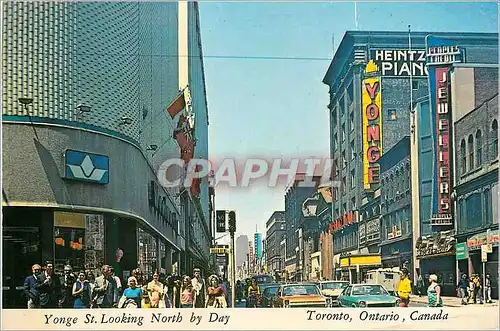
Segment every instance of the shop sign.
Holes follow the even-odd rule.
[[[362,81],[362,102],[363,134],[363,167],[364,189],[368,191],[372,191],[378,186],[380,179],[380,167],[378,162],[382,153],[382,111],[381,88],[381,79],[379,76],[379,70],[377,65],[371,60],[367,65],[365,71],[366,78]]]
[[[381,256],[379,255],[369,255],[361,256],[363,255],[359,256],[346,256],[341,258],[340,261],[340,265],[341,267],[352,266],[376,266],[381,265]]]
[[[487,262],[488,252],[487,246],[489,245],[481,245],[481,262]]]
[[[428,46],[427,49],[426,59],[427,65],[449,65],[455,63],[459,63],[463,62],[464,56],[464,50],[460,46],[456,45],[440,45],[438,46]],[[447,42],[441,41],[433,41],[433,43],[445,43]]]
[[[65,150],[64,159],[64,166],[65,170],[63,178],[71,180],[90,182],[104,185],[109,183],[109,158],[108,156],[73,150]]]
[[[428,75],[426,64],[426,51],[422,49],[415,50],[403,49],[396,50],[392,49],[390,50],[371,50],[370,55],[370,59],[374,61],[381,70],[381,76],[406,77],[408,76],[419,77],[424,77]]]
[[[451,231],[442,231],[429,236],[423,236],[418,239],[415,246],[416,256],[419,259],[424,257],[443,254],[452,252],[455,248],[456,240],[453,236]]]
[[[174,226],[174,230],[177,230],[175,213],[171,212],[170,211],[167,204],[167,200],[166,196],[161,195],[159,188],[155,181],[150,181],[148,193],[148,197],[149,205],[157,214],[162,221],[172,226]]]
[[[358,212],[356,211],[350,211],[338,219],[337,219],[329,225],[329,232],[333,232],[334,233],[339,231],[353,224],[358,222]]]
[[[488,243],[492,245],[492,247],[498,247],[499,245],[499,233],[498,229],[493,231],[488,232],[490,233],[485,232],[478,234],[475,235],[467,239],[467,246],[468,250],[476,250],[480,249],[482,245],[488,244]]]
[[[459,260],[467,259],[468,257],[467,243],[463,242],[465,243],[457,243],[456,246],[456,259]]]
[[[432,217],[430,221],[430,225],[453,225],[451,195],[451,177],[452,169],[450,163],[450,157],[452,153],[450,135],[451,111],[449,89],[449,67],[439,67],[437,68],[432,68],[429,74],[430,87],[433,109],[433,127],[435,140],[436,156],[434,175],[434,191],[436,197],[433,202],[433,210]]]
[[[216,231],[220,233],[226,232],[226,211],[224,210],[219,210],[217,211],[216,212]]]

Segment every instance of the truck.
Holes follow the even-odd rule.
[[[401,279],[402,273],[399,267],[393,268],[381,268],[368,271],[364,280],[363,283],[370,284],[376,284],[384,286],[392,295],[397,295],[397,287]]]

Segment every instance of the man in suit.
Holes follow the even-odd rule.
[[[61,298],[59,303],[62,308],[73,308],[74,300],[72,293],[73,285],[76,280],[72,272],[72,268],[69,264],[64,267],[64,275],[61,280],[62,282],[61,287],[62,285]]]
[[[102,275],[96,278],[95,282],[96,284],[94,291],[95,295],[95,303],[98,308],[108,308],[117,307],[119,299],[120,299],[116,282],[112,276],[110,266],[105,264],[102,268]]]
[[[207,294],[207,290],[205,280],[202,278],[200,269],[196,267],[193,271],[192,285],[194,290],[195,290],[195,308],[205,308],[205,299]]]
[[[32,275],[25,278],[24,285],[24,293],[28,301],[27,305],[28,309],[40,308],[39,303],[40,305],[39,298],[39,293],[37,287],[38,281],[38,277],[41,271],[41,267],[38,263],[32,266]]]
[[[40,308],[45,309],[49,308],[50,309],[57,308],[60,296],[60,281],[58,275],[53,272],[53,263],[47,260],[44,265],[44,272],[38,276],[37,289],[39,293],[40,304]]]

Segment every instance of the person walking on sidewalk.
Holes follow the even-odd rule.
[[[474,299],[473,297],[474,303],[477,303],[477,298],[479,298],[480,304],[483,304],[483,301],[482,284],[480,276],[477,274],[476,273],[473,277],[474,289]]]
[[[468,282],[467,275],[465,274],[463,274],[457,286],[457,290],[461,299],[461,304],[463,305],[467,305],[468,299]]]
[[[433,274],[429,276],[429,278],[430,284],[427,291],[428,301],[428,306],[431,307],[443,307],[443,302],[441,296],[441,289],[437,282],[439,280],[438,279],[437,275]]]
[[[486,297],[484,298],[486,303],[492,303],[491,292],[492,287],[491,280],[491,276],[492,275],[488,274],[486,276],[484,287],[485,286]]]
[[[398,289],[397,291],[398,295],[401,300],[400,307],[408,307],[408,306],[410,299],[411,287],[411,283],[408,276],[409,276],[409,271],[405,268],[401,269],[402,273],[401,279],[398,285]]]

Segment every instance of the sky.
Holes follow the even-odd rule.
[[[327,106],[329,102],[328,88],[322,81],[333,55],[345,32],[351,30],[407,31],[410,23],[412,31],[498,32],[498,8],[496,3],[475,3],[429,2],[425,3],[383,2],[357,2],[355,16],[355,4],[351,2],[203,2],[199,4],[202,43],[209,114],[209,159],[236,158],[241,161],[248,157],[281,158],[329,157],[329,118]],[[284,210],[285,185],[269,187],[262,184],[243,188],[216,187],[216,209],[236,210],[237,220],[237,235],[246,234],[251,241],[256,228],[265,235],[265,223],[275,210]],[[228,243],[227,238],[221,238],[218,243]]]

